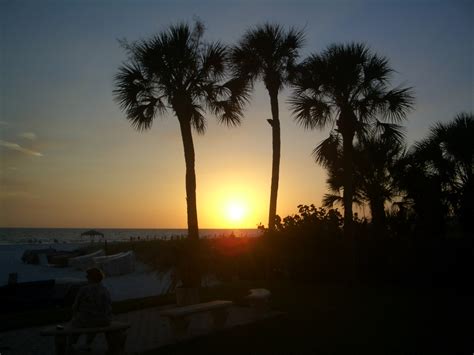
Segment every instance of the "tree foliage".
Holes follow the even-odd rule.
[[[295,63],[299,55],[298,51],[303,44],[304,36],[302,32],[291,28],[286,32],[281,25],[266,23],[250,29],[246,32],[236,46],[232,47],[231,56],[232,69],[234,80],[242,82],[244,86],[249,85],[253,87],[257,80],[262,80],[270,97],[270,102],[272,118],[267,120],[272,130],[272,173],[269,209],[268,228],[272,230],[275,228],[279,179],[280,159],[281,144],[278,94],[291,80],[294,73]]]
[[[413,107],[413,96],[411,88],[405,87],[399,87],[391,88],[390,81],[393,70],[389,65],[387,59],[371,52],[366,45],[358,43],[344,44],[333,44],[320,54],[311,54],[299,67],[298,72],[293,83],[294,91],[289,101],[297,122],[307,129],[322,129],[329,126],[333,129],[329,140],[320,149],[332,149],[332,154],[340,154],[343,166],[344,206],[344,221],[346,234],[352,235],[352,205],[354,196],[353,165],[353,140],[356,134],[375,127],[380,123],[379,119],[390,122],[397,123],[404,119],[407,112]],[[342,140],[342,149],[339,153],[333,149],[338,133]]]

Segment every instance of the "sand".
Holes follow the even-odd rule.
[[[18,273],[18,282],[24,282],[54,279],[58,281],[71,280],[86,280],[85,273],[71,268],[59,268],[40,265],[25,264],[21,261],[21,257],[26,249],[43,249],[49,247],[55,248],[61,250],[72,250],[80,246],[76,244],[45,244],[37,245],[18,244],[16,245],[0,245],[0,286],[5,286],[8,282],[8,275],[15,272]],[[103,282],[110,292],[113,301],[117,301],[135,298],[139,298],[163,294],[167,291],[170,283],[170,275],[156,272],[151,270],[141,263],[137,261],[136,271],[129,274],[111,277],[107,277]]]

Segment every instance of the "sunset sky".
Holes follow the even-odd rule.
[[[474,91],[473,62],[474,16],[473,1],[256,1],[111,1],[36,1],[0,1],[0,227],[57,227],[186,228],[185,171],[183,151],[177,119],[171,115],[156,120],[151,130],[141,133],[133,129],[113,99],[113,77],[126,56],[116,39],[136,40],[149,37],[173,23],[200,18],[206,25],[205,39],[234,44],[249,26],[267,21],[304,29],[307,41],[301,56],[318,51],[335,42],[364,41],[377,53],[388,57],[396,73],[392,83],[413,86],[416,96],[415,110],[409,114],[406,125],[408,143],[423,137],[435,122],[451,120],[458,112],[473,111]],[[270,116],[268,93],[258,84],[240,127],[230,128],[217,124],[214,117],[209,116],[206,135],[195,137],[198,215],[201,228],[252,228],[267,221],[271,171],[271,129],[266,121]],[[282,149],[278,212],[282,216],[295,212],[298,204],[320,204],[325,190],[326,172],[314,163],[310,151],[327,135],[329,131],[306,131],[295,123],[286,105],[287,91],[280,94],[280,118],[282,122]]]

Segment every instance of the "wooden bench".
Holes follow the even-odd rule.
[[[44,329],[40,332],[40,335],[45,336],[55,336],[55,355],[66,355],[70,353],[71,344],[68,344],[68,338],[73,335],[90,334],[95,334],[104,333],[106,336],[110,355],[111,354],[122,354],[124,350],[126,338],[126,331],[131,325],[127,323],[113,321],[109,326],[89,328],[80,328],[74,327],[70,324],[64,325],[64,328],[60,329],[56,326],[49,327]]]
[[[247,296],[245,298],[249,303],[252,308],[254,308],[257,313],[263,313],[268,310],[271,293],[269,290],[262,288],[258,289],[252,289],[248,292],[251,293]]]
[[[216,300],[211,302],[195,304],[188,306],[178,307],[160,312],[160,316],[164,317],[169,319],[171,327],[175,335],[179,337],[185,335],[190,320],[190,316],[194,314],[206,312],[210,312],[212,316],[214,329],[218,329],[223,328],[227,319],[228,312],[228,308],[234,304],[230,301]]]

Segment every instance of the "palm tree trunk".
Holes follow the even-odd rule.
[[[344,214],[344,236],[347,238],[353,238],[353,211],[352,207],[353,197],[353,146],[354,131],[343,132],[343,168],[344,176],[343,180],[344,186],[343,196]]]
[[[272,128],[272,169],[271,188],[268,225],[269,230],[274,230],[275,226],[277,204],[277,200],[279,180],[280,159],[281,151],[281,140],[278,100],[278,90],[269,90],[271,105],[272,119],[268,121]]]
[[[385,223],[385,219],[386,221],[385,214],[384,203],[383,199],[378,196],[375,196],[370,199],[370,207],[372,218],[372,223],[374,231],[377,237],[382,237],[380,234],[384,233]]]
[[[460,202],[459,216],[462,229],[465,236],[466,237],[474,235],[474,226],[472,222],[472,217],[474,214],[474,178],[469,174],[463,187],[461,195]]]
[[[186,186],[187,215],[188,229],[188,237],[193,240],[197,240],[199,238],[198,229],[197,207],[196,198],[196,187],[195,164],[195,156],[191,126],[189,120],[179,119],[180,125],[185,157],[186,173],[186,178],[185,182]]]
[[[198,260],[199,248],[199,236],[197,212],[196,193],[195,160],[195,156],[191,126],[189,120],[180,118],[179,119],[184,150],[186,170],[186,178],[185,182],[186,186],[187,215],[188,231],[188,239],[184,252],[183,259],[183,264],[180,266],[181,278],[184,287],[190,287],[195,288],[200,286],[201,282],[201,277]]]

